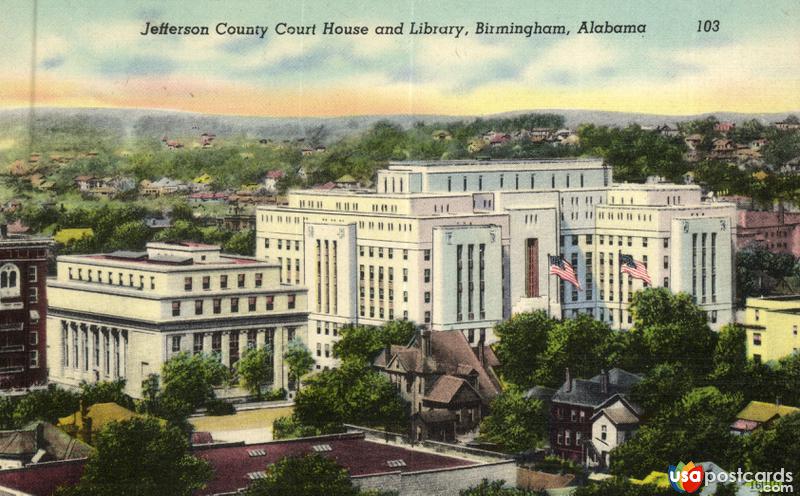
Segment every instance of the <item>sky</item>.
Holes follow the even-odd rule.
[[[0,62],[0,107],[27,107],[33,92],[38,107],[107,107],[168,109],[213,114],[276,116],[314,116],[422,114],[476,115],[531,109],[579,109],[685,115],[709,112],[784,112],[800,110],[800,4],[797,0],[754,1],[626,0],[514,0],[495,2],[467,0],[322,1],[312,0],[277,1],[199,0],[185,1],[38,0],[34,38],[34,0],[1,0],[0,36],[5,50]],[[494,24],[562,24],[571,32],[566,36],[480,36],[473,33],[477,21]],[[323,22],[374,27],[404,23],[405,35],[325,36],[320,33]],[[146,22],[209,26],[211,36],[141,36]],[[582,21],[646,24],[646,34],[576,34]],[[448,35],[417,36],[408,34],[410,22],[465,26],[469,34],[458,38]],[[219,22],[243,26],[268,26],[267,36],[220,36],[212,33]],[[318,25],[316,36],[277,36],[272,30],[280,22],[298,26]],[[719,20],[719,32],[697,32],[699,20]],[[35,72],[35,90],[29,84]]]

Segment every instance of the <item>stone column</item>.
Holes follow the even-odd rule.
[[[74,344],[77,336],[77,323],[73,321],[69,324],[68,340],[68,344],[70,360],[68,364],[69,368],[76,369],[78,366],[78,359]]]
[[[120,376],[123,378],[127,378],[127,366],[128,336],[128,330],[121,330],[120,333]]]
[[[256,347],[260,349],[261,348],[263,347],[266,341],[266,331],[263,329],[258,329],[256,335]]]
[[[212,333],[204,333],[203,338],[203,352],[206,354],[211,354],[212,352]]]
[[[284,361],[284,356],[286,344],[286,329],[283,327],[277,327],[274,332],[273,343],[273,359],[274,377],[273,379],[274,389],[287,388],[288,386],[288,367],[285,366]]]
[[[222,332],[221,347],[221,361],[226,367],[230,367],[230,333],[231,332],[227,331]]]
[[[247,350],[247,346],[248,332],[247,330],[242,330],[240,331],[233,331],[235,332],[239,332],[239,355],[240,361],[242,357],[243,357]]]

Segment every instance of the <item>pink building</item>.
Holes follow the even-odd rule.
[[[740,210],[737,212],[738,218],[738,226],[736,239],[737,249],[741,249],[750,245],[758,244],[775,253],[788,253],[800,258],[800,213],[769,212]]]

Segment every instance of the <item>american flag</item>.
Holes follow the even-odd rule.
[[[643,263],[634,259],[632,255],[626,254],[620,254],[620,260],[619,260],[621,272],[629,274],[633,278],[641,279],[649,285],[652,285],[652,280],[647,271],[647,269]]]
[[[579,289],[582,289],[579,283],[573,266],[561,256],[550,256],[549,258],[550,268],[549,273],[557,276],[561,279],[570,283]]]

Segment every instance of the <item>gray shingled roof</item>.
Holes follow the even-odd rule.
[[[608,372],[608,388],[606,393],[601,391],[601,373],[589,379],[571,379],[572,385],[571,390],[567,391],[569,385],[565,382],[553,396],[552,401],[556,402],[576,405],[596,407],[615,394],[627,394],[635,384],[642,380],[640,376],[620,369],[614,368]]]

